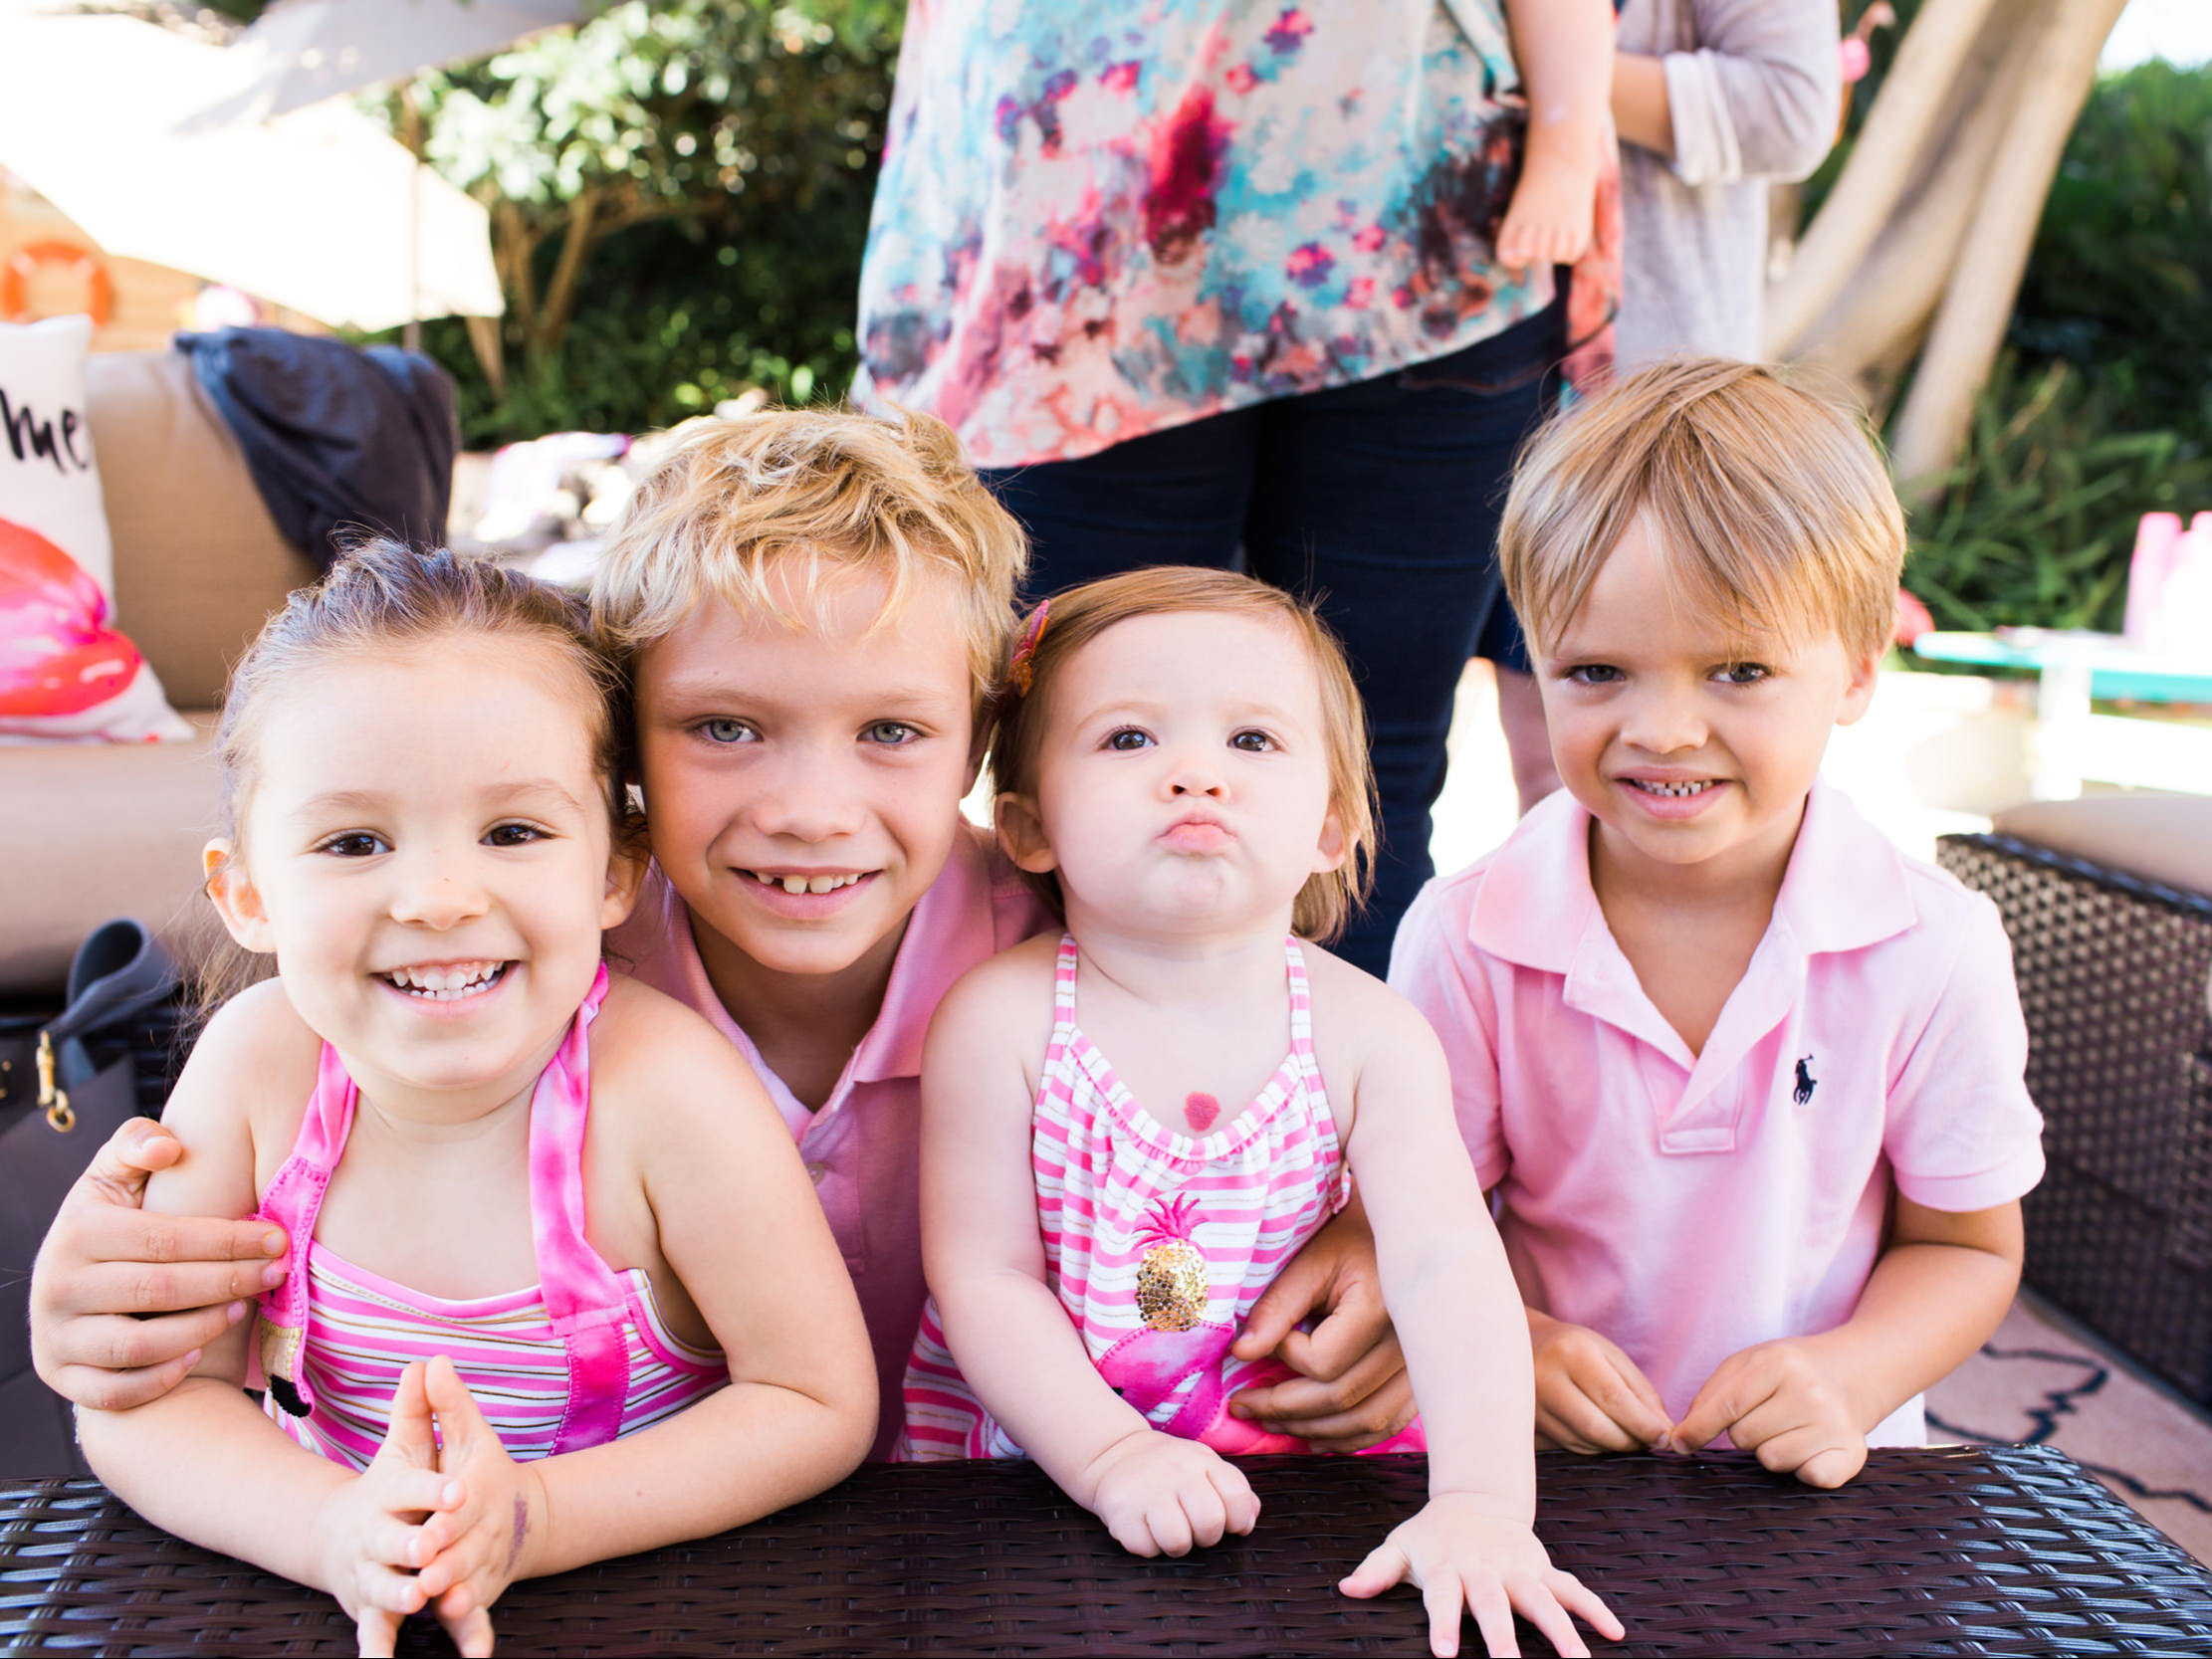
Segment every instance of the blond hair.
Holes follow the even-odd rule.
[[[719,597],[746,613],[803,627],[776,598],[771,572],[793,558],[802,564],[792,590],[809,596],[837,572],[880,573],[889,587],[882,619],[893,619],[919,579],[935,570],[957,582],[978,712],[992,688],[1027,552],[1021,529],[976,478],[949,426],[921,413],[886,419],[835,409],[785,409],[700,423],[641,485],[604,552],[591,586],[591,617],[602,641],[623,662],[673,631],[708,597]]]
[[[1640,516],[1668,568],[1678,604],[1721,623],[1737,641],[1768,634],[1803,641],[1832,629],[1852,652],[1880,653],[1893,634],[1895,597],[1906,540],[1902,515],[1878,447],[1858,415],[1793,383],[1768,365],[1686,356],[1654,365],[1621,380],[1536,436],[1518,464],[1499,530],[1499,559],[1508,596],[1541,655],[1579,610],[1605,560]]]
[[[1375,791],[1362,704],[1342,647],[1311,607],[1288,592],[1240,574],[1199,567],[1165,566],[1132,571],[1078,586],[1045,600],[1046,621],[1015,678],[1000,693],[992,749],[995,791],[1034,798],[1053,682],[1079,649],[1118,623],[1148,615],[1197,612],[1247,616],[1284,623],[1307,649],[1319,684],[1329,778],[1329,807],[1340,825],[1347,854],[1336,870],[1311,874],[1294,901],[1293,930],[1323,943],[1335,937],[1367,897],[1378,843]],[[1065,911],[1056,876],[1049,872],[1024,876],[1058,915]],[[1033,637],[1035,612],[1007,646],[1009,658]]]

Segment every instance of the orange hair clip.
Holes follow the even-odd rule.
[[[1040,601],[1032,611],[1010,659],[1007,678],[1019,696],[1025,698],[1030,692],[1033,682],[1032,658],[1048,623],[1048,601]]]

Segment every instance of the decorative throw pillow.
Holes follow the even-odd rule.
[[[0,323],[0,741],[33,738],[133,741],[188,737],[192,730],[169,707],[154,674],[129,640],[112,626],[111,549],[86,409],[84,363],[91,336],[90,318],[72,315],[23,325]]]

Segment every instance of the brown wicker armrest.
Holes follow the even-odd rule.
[[[1942,837],[1938,863],[1997,904],[2007,929],[2030,1042],[2027,1083],[2046,1121],[2047,1174],[2027,1200],[2027,1283],[2200,1403],[2212,1405],[2212,1020],[2205,1001],[2212,970],[2212,897],[2178,891],[2007,836]]]

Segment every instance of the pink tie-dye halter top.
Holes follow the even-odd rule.
[[[301,1445],[345,1465],[364,1468],[381,1444],[399,1377],[409,1361],[447,1354],[511,1457],[528,1460],[603,1443],[671,1415],[729,1381],[723,1355],[682,1344],[660,1319],[645,1271],[611,1269],[586,1240],[581,1160],[589,1106],[588,1029],[606,993],[609,975],[602,965],[563,1042],[537,1082],[529,1113],[529,1176],[539,1285],[486,1298],[452,1302],[422,1294],[344,1260],[313,1240],[320,1204],[345,1148],[358,1091],[329,1044],[294,1149],[262,1195],[260,1216],[285,1228],[292,1243],[294,1272],[262,1301],[262,1352],[270,1415]]]
[[[1273,1076],[1249,1105],[1204,1136],[1172,1132],[1132,1097],[1107,1060],[1075,1024],[1078,946],[1064,935],[1057,956],[1054,1025],[1033,1110],[1032,1163],[1047,1279],[1107,1382],[1156,1427],[1230,1454],[1307,1450],[1305,1443],[1227,1414],[1226,1400],[1239,1390],[1280,1381],[1292,1374],[1279,1360],[1240,1360],[1228,1351],[1258,1296],[1349,1197],[1349,1176],[1312,1045],[1308,988],[1298,941],[1284,942],[1291,1046]],[[947,1348],[934,1302],[926,1308],[905,1382],[905,1431],[896,1455],[916,1460],[1021,1455],[1021,1450],[967,1387]],[[1427,1445],[1418,1419],[1378,1451],[1423,1451]]]

